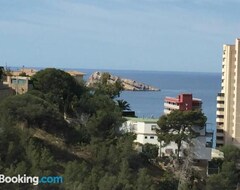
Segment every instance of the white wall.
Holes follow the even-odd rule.
[[[125,122],[122,126],[120,130],[124,131],[125,132],[134,132],[136,135],[135,143],[136,142],[143,144],[144,144],[148,143],[157,145],[162,148],[158,151],[162,154],[169,156],[171,151],[172,151],[172,153],[176,154],[177,150],[177,144],[174,142],[172,142],[166,146],[161,146],[156,133],[154,129],[156,127],[158,127],[156,123],[157,122],[152,122],[136,121],[136,119],[133,121],[129,120]],[[192,147],[193,153],[193,158],[196,159],[211,160],[211,148],[207,148],[206,145],[205,129],[198,130],[200,129],[195,127],[195,131],[200,133],[201,136],[197,137],[198,138],[193,139],[193,149]],[[181,148],[181,150],[186,149],[189,145],[185,142],[183,142]],[[180,152],[180,156],[183,156],[182,152]],[[164,144],[162,141],[162,145]]]

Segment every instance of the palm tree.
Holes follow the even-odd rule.
[[[117,103],[121,110],[131,110],[130,105],[127,101],[120,99],[122,100],[117,100]]]

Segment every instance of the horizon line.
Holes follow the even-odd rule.
[[[202,71],[191,71],[173,70],[152,70],[144,69],[146,70],[140,69],[120,69],[102,68],[83,68],[69,67],[63,68],[65,67],[50,67],[52,66],[47,67],[43,67],[25,66],[7,66],[7,65],[3,67],[9,68],[12,69],[10,68],[20,69],[24,67],[25,68],[30,68],[40,70],[48,68],[54,68],[64,70],[70,70],[68,69],[75,70],[82,70],[80,69],[87,70],[104,71],[104,70],[109,71],[129,71],[146,72],[170,72],[187,73],[202,73],[217,74],[221,74],[221,72]]]

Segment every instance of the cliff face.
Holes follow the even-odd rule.
[[[120,80],[123,86],[124,90],[133,91],[159,91],[160,89],[154,87],[143,83],[138,82],[134,80],[122,78],[115,76],[114,76],[110,74],[108,81],[110,83],[114,83],[118,80]],[[87,82],[87,86],[91,86],[95,83],[99,82],[103,74],[104,73],[100,72],[96,71],[98,72],[94,72],[89,78]]]

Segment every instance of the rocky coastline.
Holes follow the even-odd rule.
[[[160,89],[144,83],[139,82],[134,80],[123,78],[121,78],[117,76],[115,76],[109,73],[109,77],[108,82],[110,83],[114,83],[118,80],[121,81],[122,86],[125,91],[160,91]],[[87,86],[92,86],[96,83],[99,82],[104,72],[95,71],[91,76],[90,76],[87,82]]]

